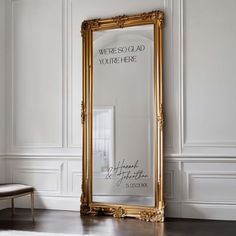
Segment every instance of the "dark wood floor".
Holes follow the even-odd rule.
[[[12,220],[10,208],[0,211],[0,230],[18,230],[29,231],[63,233],[95,235],[124,236],[128,235],[131,236],[147,236],[151,235],[160,236],[236,236],[236,222],[232,221],[219,221],[201,220],[179,219],[166,219],[166,223],[155,223],[145,222],[135,219],[130,218],[122,219],[116,219],[112,217],[108,217],[102,216],[98,217],[84,216],[80,216],[79,212],[43,210],[36,210],[35,213],[36,222],[34,224],[31,220],[30,210],[26,209],[16,209],[16,214]]]

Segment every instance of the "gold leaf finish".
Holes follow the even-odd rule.
[[[83,214],[90,214],[90,208],[86,205],[88,204],[82,203],[80,207],[80,213]]]
[[[164,210],[163,208],[161,209],[149,210],[145,210],[140,212],[140,219],[148,222],[163,222],[164,220]]]
[[[82,23],[81,28],[81,32],[83,47],[83,73],[82,89],[81,118],[83,136],[82,167],[82,184],[81,207],[81,214],[98,215],[110,215],[117,218],[132,217],[138,218],[142,220],[153,222],[162,222],[164,219],[164,211],[163,207],[164,203],[163,196],[163,133],[164,119],[162,101],[162,33],[163,35],[162,29],[164,22],[164,13],[161,11],[154,11],[146,13],[138,14],[127,16],[126,15],[109,18],[87,20]],[[153,48],[154,52],[153,71],[154,72],[153,81],[154,94],[153,99],[154,108],[155,126],[159,129],[153,129],[154,136],[153,141],[153,149],[154,176],[153,181],[157,183],[154,190],[154,203],[152,207],[148,206],[142,206],[104,202],[93,202],[93,173],[92,169],[93,157],[92,145],[93,129],[93,80],[94,76],[93,59],[93,33],[97,31],[110,30],[126,27],[139,26],[152,25],[154,38]]]
[[[81,29],[81,35],[83,39],[85,36],[86,30],[88,29],[88,25],[87,21],[83,21],[85,22],[82,22]]]
[[[86,117],[86,110],[83,100],[81,103],[81,121],[82,125],[84,125]]]
[[[114,208],[113,211],[113,217],[116,218],[124,218],[127,214],[126,210],[124,208],[120,207],[116,208]]]
[[[127,16],[123,15],[124,16],[119,16],[112,18],[114,23],[118,25],[117,26],[120,28],[123,28],[125,23],[127,19]]]
[[[128,26],[142,25],[149,23],[156,23],[160,26],[162,27],[164,22],[164,14],[163,12],[158,10],[159,11],[154,11],[146,13],[147,12],[141,13],[143,14],[129,15],[131,16],[126,15],[118,16],[110,18],[100,19],[94,19],[83,21],[81,28],[81,34],[83,38],[84,36],[86,31],[90,30],[94,30],[94,31],[106,29],[122,28]]]
[[[160,129],[163,130],[164,122],[164,117],[163,106],[161,103],[160,108],[160,113],[158,117],[157,116],[157,120],[160,126]]]

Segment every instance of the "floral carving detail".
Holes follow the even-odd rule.
[[[127,18],[127,16],[123,15],[124,16],[119,16],[112,18],[115,23],[121,28],[123,28],[126,20]]]
[[[85,37],[85,33],[88,29],[95,28],[99,28],[101,24],[100,21],[100,19],[95,19],[91,20],[87,20],[82,22],[81,29],[81,36],[84,37]]]
[[[154,21],[158,20],[161,27],[163,26],[164,20],[164,13],[161,11],[152,11],[154,12],[146,13],[142,13],[141,16],[142,20],[154,20]]]
[[[125,217],[127,213],[125,209],[121,207],[117,207],[119,208],[114,208],[113,211],[113,217],[118,218],[124,218]]]
[[[84,39],[85,36],[85,33],[88,27],[88,21],[83,21],[81,27],[81,35]]]
[[[145,12],[141,14],[142,21],[143,20],[148,20],[146,19],[150,18],[150,14],[149,14]]]
[[[99,28],[100,26],[100,21],[99,23],[100,19],[94,19],[89,21],[90,28]]]
[[[159,20],[159,24],[161,28],[162,27],[164,26],[164,13],[160,11],[159,12],[157,19]]]
[[[140,219],[148,222],[163,222],[164,220],[164,210],[162,209],[156,209],[154,210],[145,210],[140,212]]]

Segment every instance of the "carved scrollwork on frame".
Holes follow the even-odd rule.
[[[123,28],[126,20],[127,20],[127,16],[125,15],[121,16],[119,16],[111,18],[113,19],[113,22],[115,22],[119,28]]]
[[[159,23],[159,24],[162,28],[164,21],[164,13],[161,11],[152,11],[154,12],[146,13],[142,13],[141,16],[142,20],[152,20],[157,21],[158,19]]]
[[[100,19],[92,19],[94,20],[90,20],[89,23],[90,27],[93,28],[99,28],[100,26],[100,21],[99,23]]]
[[[81,203],[80,209],[80,213],[83,214],[88,215],[86,214],[90,214],[90,209],[86,203]]]
[[[145,21],[146,20],[150,19],[150,14],[145,12],[141,14],[141,19]]]
[[[85,33],[88,28],[88,22],[87,21],[83,21],[81,27],[81,35],[83,39],[85,37]]]
[[[84,21],[82,22],[81,31],[81,36],[84,37],[85,37],[85,32],[89,29],[95,28],[99,28],[101,24],[100,21],[100,19],[92,19],[94,20],[90,20]]]
[[[99,28],[101,24],[100,23],[100,19],[94,19],[86,21],[87,27],[87,29],[94,29],[94,28],[98,29]]]
[[[126,210],[124,208],[120,207],[116,208],[114,208],[113,211],[113,217],[116,218],[124,218],[127,214]]]
[[[164,220],[164,210],[163,208],[161,209],[149,210],[145,210],[140,212],[140,219],[148,222],[163,222]]]
[[[162,14],[159,18],[159,24],[160,28],[163,28],[164,26],[164,15],[162,12]]]
[[[81,186],[82,192],[80,199],[80,204],[81,202],[80,209],[81,214],[89,214],[90,210],[90,209],[87,203],[87,195],[85,193],[84,186],[85,188],[85,183],[83,178],[82,177],[82,182]]]
[[[110,18],[109,21],[109,23],[113,23],[114,26],[113,27],[123,28],[128,21],[138,21],[138,19],[142,19],[144,21],[150,21],[154,22],[158,21],[159,26],[162,27],[163,27],[164,21],[164,13],[161,11],[155,11],[147,13],[145,12],[143,13],[138,15],[130,16],[123,15]],[[85,34],[86,30],[90,29],[94,29],[98,30],[101,26],[103,23],[104,25],[103,20],[99,19],[94,19],[90,20],[87,20],[82,23],[81,29],[81,33],[82,37],[85,37]],[[105,19],[106,22],[108,19]]]
[[[160,28],[161,27],[163,27],[164,21],[164,13],[161,11],[156,11],[154,12],[153,13],[153,17],[154,19],[159,21]]]

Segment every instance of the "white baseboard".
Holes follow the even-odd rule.
[[[190,204],[186,203],[182,203],[182,217],[185,218],[192,218],[203,219],[222,220],[236,220],[236,205],[230,204],[229,205],[223,204],[205,204],[207,203],[201,204],[197,203],[193,204],[193,203]]]
[[[231,204],[227,205],[223,204],[217,204],[195,203],[186,203],[174,201],[167,201],[165,211],[165,217],[188,218],[202,219],[223,220],[236,220],[236,205]],[[35,196],[35,208],[38,209],[66,210],[75,211],[80,211],[80,197],[57,197]],[[30,196],[19,198],[15,200],[15,208],[30,208]],[[11,206],[10,205],[9,202],[1,201],[0,204],[0,210]]]
[[[49,196],[51,197],[45,196],[35,196],[35,209],[46,209],[59,210],[78,211],[80,210],[80,197],[59,197]],[[25,196],[17,199],[15,199],[15,207],[18,208],[30,208],[31,201],[29,196]]]

